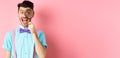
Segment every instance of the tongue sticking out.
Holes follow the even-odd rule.
[[[29,20],[27,19],[22,19],[22,21],[24,24],[28,24]]]
[[[28,23],[28,20],[23,20],[23,23],[26,24]]]

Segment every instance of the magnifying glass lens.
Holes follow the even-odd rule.
[[[25,16],[28,18],[32,18],[33,16],[33,11],[29,11],[29,10],[25,12]]]

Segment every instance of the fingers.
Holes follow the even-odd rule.
[[[35,31],[35,27],[32,22],[29,22],[28,25],[28,29],[30,29],[31,33],[34,33]]]
[[[28,26],[34,26],[32,22],[30,22],[29,21]]]
[[[32,22],[30,22],[29,21],[28,26],[30,29],[33,28],[34,28],[34,26]]]
[[[27,23],[30,25],[33,23],[31,22]]]

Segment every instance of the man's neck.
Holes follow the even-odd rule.
[[[24,29],[28,29],[28,26],[24,26],[20,24],[19,27]]]

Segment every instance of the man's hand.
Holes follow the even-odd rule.
[[[28,28],[31,32],[32,33],[36,33],[35,27],[33,23],[31,22],[29,22]]]

